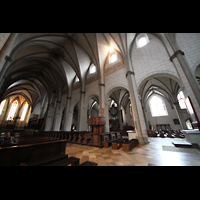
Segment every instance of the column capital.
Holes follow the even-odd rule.
[[[127,71],[126,76],[127,79],[128,74],[134,75],[136,74],[132,71]]]
[[[179,105],[179,102],[177,101],[172,103],[174,104],[172,105]]]
[[[105,84],[101,83],[99,83],[99,86],[104,86],[105,88]]]
[[[171,63],[172,61],[175,57],[177,57],[178,54],[185,55],[183,51],[179,50],[177,50],[170,58]]]

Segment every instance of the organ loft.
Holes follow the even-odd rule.
[[[128,165],[132,166],[165,165],[200,165],[200,160],[194,157],[196,151],[200,152],[200,122],[200,33],[195,33],[0,33],[0,166],[44,166],[109,166]],[[162,153],[158,155],[155,150],[157,147],[162,149]],[[181,153],[180,148],[189,154],[183,157]],[[163,154],[172,153],[169,161]],[[181,156],[173,160],[174,151]]]

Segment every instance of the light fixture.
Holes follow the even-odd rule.
[[[111,46],[109,46],[108,49],[108,51],[112,52],[113,51],[113,47]]]

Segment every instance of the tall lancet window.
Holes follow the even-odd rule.
[[[10,111],[8,115],[7,120],[13,120],[18,104],[18,102],[16,99],[12,104]]]
[[[0,105],[0,114],[1,114],[5,104],[6,100],[3,100]]]
[[[186,109],[185,98],[185,97],[182,91],[181,90],[177,96],[177,100],[178,98],[179,104],[181,109]]]
[[[168,114],[165,104],[165,102],[160,98],[156,96],[153,96],[150,100],[150,102],[149,103],[152,116],[153,117],[163,116],[167,116]]]
[[[22,117],[21,115],[20,121],[23,121],[25,117],[28,107],[28,103],[26,102],[24,107],[23,110]]]

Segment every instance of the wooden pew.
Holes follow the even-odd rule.
[[[68,155],[63,153],[62,153],[60,154],[59,154],[51,156],[46,157],[41,159],[28,162],[24,163],[21,163],[20,166],[40,166],[54,162],[65,158],[68,158]]]
[[[62,159],[45,165],[43,166],[66,166],[70,164],[72,165],[70,166],[75,166],[79,165],[80,159],[72,156],[71,157]]]
[[[45,139],[32,139],[24,140],[20,140],[15,143],[9,144],[11,143],[7,144],[0,144],[0,147],[16,146],[24,145],[28,144],[41,143],[49,141],[54,141],[57,139],[49,139],[43,138]]]
[[[51,141],[47,141],[39,143],[28,144],[22,145],[17,145],[5,147],[0,147],[0,166],[11,166],[23,163],[44,158],[48,156],[51,156],[62,153],[65,153],[66,145],[66,140],[55,140]]]
[[[122,150],[125,151],[129,151],[138,145],[139,143],[137,139],[131,139],[133,140],[126,141],[126,142],[122,144]]]
[[[79,137],[77,141],[78,145],[79,144],[83,143],[84,138],[86,133],[79,133]]]
[[[78,165],[79,166],[97,166],[97,163],[89,161],[85,161],[85,162]]]
[[[122,147],[122,144],[126,142],[127,141],[129,140],[126,138],[122,139],[119,139],[115,141],[112,142],[112,149],[115,149],[116,150]]]
[[[90,133],[86,133],[84,136],[84,140],[83,140],[82,144],[88,144],[92,139],[92,134]]]
[[[104,147],[107,148],[111,145],[111,143],[118,140],[118,138],[116,138],[116,134],[115,133],[111,133],[110,136],[109,140],[103,142]]]

